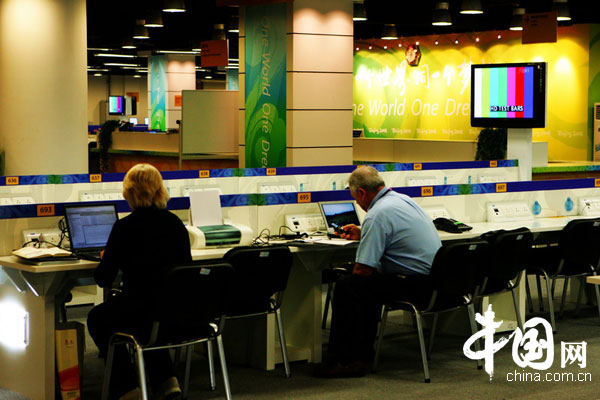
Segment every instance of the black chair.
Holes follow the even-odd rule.
[[[109,395],[109,387],[115,346],[126,345],[130,353],[135,356],[138,377],[143,400],[148,400],[143,353],[153,350],[187,348],[186,366],[183,393],[183,398],[187,398],[192,353],[191,348],[196,344],[206,342],[208,347],[211,388],[214,389],[214,367],[211,351],[211,343],[216,339],[218,348],[226,395],[227,399],[231,399],[231,394],[221,333],[224,325],[224,310],[229,286],[234,274],[230,264],[220,261],[200,261],[182,265],[173,266],[165,275],[161,285],[149,307],[153,316],[152,329],[143,337],[138,337],[125,333],[116,333],[111,337],[106,362],[102,393],[102,399],[106,400]]]
[[[284,329],[280,311],[283,295],[286,288],[292,262],[292,256],[288,246],[240,246],[229,250],[224,256],[224,261],[232,265],[235,272],[228,303],[226,307],[226,318],[239,318],[267,314],[274,314],[276,319],[286,378],[291,376],[288,357]]]
[[[600,259],[600,219],[577,219],[569,222],[560,233],[558,246],[548,247],[539,250],[533,249],[531,255],[527,272],[545,279],[548,299],[548,304],[552,328],[555,333],[556,329],[553,301],[553,287],[551,289],[550,280],[553,286],[556,279],[563,279],[564,283],[560,307],[559,316],[563,314],[569,279],[576,278],[580,280],[580,284],[577,298],[576,313],[578,312],[585,284],[585,276],[597,275]],[[599,313],[600,315],[600,292],[598,286],[594,285],[595,295]],[[538,289],[541,297],[541,291],[538,283]]]
[[[432,345],[439,313],[465,307],[468,312],[471,331],[474,335],[476,331],[474,314],[473,299],[481,283],[475,270],[485,263],[489,254],[489,243],[479,239],[457,240],[444,243],[435,256],[430,273],[431,284],[433,291],[428,304],[418,304],[408,301],[396,301],[384,304],[382,314],[372,370],[377,370],[378,361],[388,312],[396,310],[403,310],[411,312],[415,317],[423,365],[424,375],[426,384],[430,382],[428,360]],[[422,317],[429,314],[433,315],[429,347],[426,351],[422,323]],[[477,366],[481,369],[481,363],[478,359]],[[480,347],[476,341],[475,348]]]
[[[477,294],[477,298],[482,298],[488,296],[509,292],[512,294],[513,303],[517,322],[519,327],[523,330],[523,320],[520,314],[518,304],[516,292],[521,280],[522,274],[526,267],[533,241],[533,235],[529,229],[525,227],[507,231],[505,230],[500,230],[489,232],[480,237],[490,243],[490,256],[489,261],[481,265],[481,269],[477,271],[483,275],[481,288]]]

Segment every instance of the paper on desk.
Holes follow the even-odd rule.
[[[323,244],[333,245],[342,246],[350,244],[355,242],[357,242],[353,240],[337,239],[329,239],[321,238],[323,239],[315,240],[316,243]]]
[[[193,226],[200,226],[221,225],[223,222],[219,193],[219,189],[208,189],[201,191],[194,191],[190,192],[190,200],[191,220]]]

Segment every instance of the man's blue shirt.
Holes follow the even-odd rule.
[[[361,238],[355,262],[375,268],[382,274],[395,274],[410,275],[421,274],[428,275],[435,255],[441,244],[438,233],[428,215],[408,196],[394,192],[385,186],[375,197],[369,207],[361,228]]]

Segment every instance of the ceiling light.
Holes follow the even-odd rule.
[[[459,44],[459,40],[457,38],[454,43],[457,44]]]
[[[480,38],[478,37],[476,37],[475,41],[478,42],[480,41]]]
[[[557,12],[557,21],[570,21],[571,19],[569,8],[567,1],[568,0],[553,0],[552,10]]]
[[[103,63],[103,65],[108,66],[114,66],[131,67],[137,67],[141,66],[139,64],[125,63],[112,63],[108,62],[110,63]]]
[[[107,48],[87,48],[88,51],[111,51],[111,49]]]
[[[509,29],[515,31],[522,31],[523,29],[523,16],[525,13],[525,8],[517,7],[513,9],[513,15],[511,20],[511,24]]]
[[[136,49],[137,47],[134,43],[132,39],[128,38],[127,40],[126,38],[122,46],[123,49]]]
[[[152,10],[148,12],[147,17],[145,21],[144,26],[150,28],[155,28],[164,27],[161,14],[158,10]]]
[[[100,53],[97,53],[93,55],[96,57],[105,57],[124,58],[134,58],[138,57],[136,55],[122,54],[101,53]]]
[[[497,37],[498,41],[499,40],[502,38],[501,34],[498,34]]]
[[[480,0],[463,0],[461,5],[461,9],[460,13],[463,14],[482,14],[483,12],[481,2]]]
[[[133,75],[133,78],[140,78],[143,76],[139,75],[135,74],[137,75]]]
[[[110,71],[108,70],[110,69],[96,68],[92,67],[88,67],[87,70],[88,71],[106,72]]]
[[[136,25],[134,28],[133,39],[149,39],[150,37],[148,31],[148,30],[144,25],[144,20],[138,20]]]
[[[353,8],[353,21],[363,21],[367,20],[366,10],[362,0],[358,0],[360,1],[354,1]]]
[[[99,77],[97,76],[102,76],[102,74],[100,73],[94,73],[93,76]]]
[[[228,32],[233,33],[239,33],[239,16],[237,15],[232,15],[230,18],[228,30]]]
[[[210,75],[207,75],[206,74],[205,79],[212,79],[214,78]]]
[[[184,12],[186,11],[185,6],[183,0],[167,0],[163,3],[165,4],[162,10],[164,12]]]
[[[436,45],[440,44],[439,43],[437,39],[434,43]]]
[[[396,26],[393,24],[385,24],[383,29],[383,33],[381,38],[387,40],[391,40],[398,39],[397,31],[396,30]]]
[[[448,26],[452,25],[451,18],[449,10],[449,2],[437,2],[435,7],[433,20],[432,25],[437,26]]]
[[[227,65],[229,66],[225,66],[225,69],[239,69],[239,65]]]
[[[213,26],[213,30],[212,39],[215,40],[224,40],[226,39],[224,27],[224,24],[214,24]]]

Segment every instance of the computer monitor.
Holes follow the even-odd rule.
[[[111,115],[124,115],[125,113],[125,100],[124,96],[109,96],[108,103],[108,114]]]
[[[114,224],[118,218],[115,204],[86,204],[84,205],[65,205],[65,218],[71,246],[71,251],[75,252],[80,251],[101,249],[105,247],[110,233]]]
[[[471,126],[476,127],[534,128],[545,127],[546,118],[546,62],[533,62],[531,63],[492,64],[471,65]]]
[[[341,227],[345,225],[352,224],[359,226],[360,222],[356,211],[354,201],[335,201],[333,202],[320,202],[319,205],[321,213],[326,224],[328,233],[334,233],[334,225]]]
[[[147,117],[144,118],[144,123],[145,125],[149,125],[149,118]]]
[[[138,123],[138,119],[135,117],[130,117],[129,120],[130,123],[134,125],[137,125]]]

